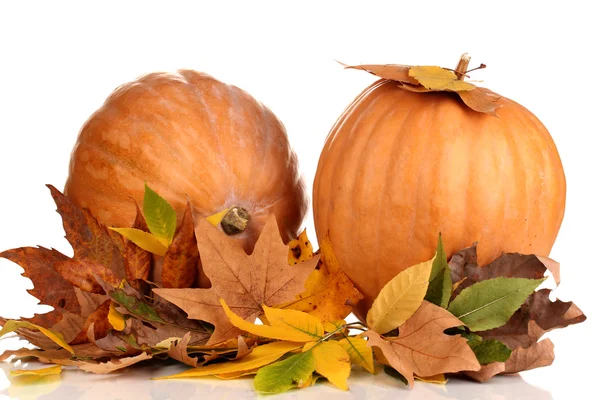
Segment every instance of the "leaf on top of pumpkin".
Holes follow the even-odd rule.
[[[212,283],[212,287],[208,289],[154,289],[155,293],[184,310],[190,318],[206,321],[214,325],[215,329],[208,344],[215,343],[237,336],[240,330],[231,323],[220,303],[220,299],[224,299],[233,312],[245,320],[253,322],[263,311],[262,305],[273,306],[292,300],[296,294],[302,291],[306,279],[314,269],[320,257],[316,257],[294,266],[288,265],[288,248],[282,241],[275,217],[270,215],[251,255],[247,255],[238,241],[223,234],[203,218],[196,218],[196,227],[195,231],[204,271]]]
[[[571,302],[563,302],[559,300],[551,301],[549,297],[551,291],[548,289],[541,289],[530,295],[520,308],[515,312],[507,323],[497,328],[478,333],[482,336],[489,339],[497,339],[512,348],[522,347],[526,348],[535,343],[547,331],[558,328],[562,328],[574,324],[580,323],[586,320],[586,316],[582,312],[576,305]]]
[[[414,381],[414,375],[426,376],[463,371],[476,371],[480,369],[480,365],[466,340],[458,335],[448,335],[444,333],[446,329],[463,325],[461,321],[444,309],[424,300],[422,304],[418,309],[400,328],[398,337],[383,337],[373,330],[367,331],[364,335],[369,338],[368,345],[379,348],[388,363],[406,379],[412,388]]]
[[[168,288],[187,288],[192,287],[196,279],[198,267],[199,254],[194,231],[194,224],[191,205],[188,200],[183,216],[182,221],[166,253],[163,261],[161,274],[163,287]]]
[[[225,302],[220,300],[226,315],[234,326],[242,330],[255,335],[267,338],[297,342],[308,342],[320,339],[324,334],[323,324],[316,318],[306,313],[294,310],[286,310],[267,307],[263,306],[265,315],[270,323],[270,325],[263,324],[257,325],[245,320],[232,312]]]
[[[402,271],[388,282],[382,289],[374,301],[367,315],[367,324],[369,328],[378,333],[382,334],[386,333],[403,325],[420,307],[427,291],[434,257],[430,260],[421,263],[408,268]]]
[[[75,291],[72,285],[61,276],[52,266],[54,262],[70,259],[55,250],[41,247],[24,247],[1,252],[0,256],[17,264],[24,269],[23,275],[31,280],[34,288],[27,291],[42,303],[54,307],[54,310],[48,313],[35,315],[29,322],[48,328],[60,321],[63,310],[77,314],[82,311]]]
[[[323,322],[343,319],[352,312],[353,308],[363,297],[340,267],[334,252],[328,234],[322,240],[320,249],[321,259],[304,284],[305,291],[295,296],[295,300],[276,306],[279,308],[292,309],[308,313],[318,318]],[[307,237],[304,243],[309,240]]]
[[[300,262],[306,261],[310,259],[314,256],[313,252],[313,248],[307,234],[306,229],[304,229],[298,237],[297,239],[291,240],[288,244],[289,249],[288,256],[289,264],[294,265]]]
[[[429,285],[424,299],[443,308],[447,308],[452,292],[452,284],[451,275],[442,241],[441,232],[438,237],[438,244],[435,256],[432,265],[431,274],[429,280]]]
[[[73,260],[86,260],[90,262],[99,264],[109,269],[119,278],[125,278],[124,263],[120,251],[115,239],[106,228],[101,224],[91,215],[87,209],[82,209],[78,207],[68,198],[51,185],[47,185],[57,206],[57,212],[61,215],[67,239],[73,248],[74,254]]]
[[[465,324],[471,331],[483,331],[499,327],[507,323],[510,318],[521,306],[529,296],[545,279],[510,278],[499,277],[478,282],[462,291],[449,305],[448,310]]]
[[[349,66],[341,63],[346,69],[356,69],[365,71],[384,79],[397,82],[399,87],[405,90],[416,92],[445,91],[456,92],[464,104],[475,111],[495,115],[495,111],[502,105],[498,102],[501,97],[487,89],[476,86],[472,83],[463,81],[470,58],[467,54],[463,54],[456,70],[434,66],[415,66],[396,64],[375,65],[368,64]],[[485,67],[482,63],[477,69]]]
[[[143,204],[143,213],[150,232],[160,240],[164,246],[168,247],[171,243],[174,237],[177,224],[177,216],[175,211],[169,203],[162,197],[148,186],[146,183]]]

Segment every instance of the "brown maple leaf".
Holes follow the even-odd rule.
[[[213,285],[208,289],[154,289],[155,293],[176,305],[185,311],[189,318],[207,321],[214,325],[215,329],[208,344],[219,342],[236,336],[241,332],[233,326],[225,314],[219,300],[223,298],[235,313],[246,320],[253,321],[262,313],[262,305],[275,306],[294,299],[294,296],[304,290],[304,282],[314,269],[320,257],[315,257],[303,263],[292,266],[288,266],[288,248],[282,241],[275,217],[271,215],[265,225],[252,254],[248,255],[235,239],[228,237],[208,223],[204,218],[197,218],[195,231],[202,264],[205,273]]]
[[[198,269],[199,252],[195,237],[193,216],[190,203],[188,202],[179,228],[163,259],[161,276],[163,288],[191,288],[195,282]]]
[[[414,385],[414,375],[426,377],[439,374],[466,371],[478,371],[481,367],[475,355],[467,343],[466,339],[456,335],[448,335],[444,333],[445,329],[464,325],[461,321],[446,310],[424,300],[422,304],[417,310],[399,329],[398,337],[382,337],[374,331],[370,330],[365,333],[368,338],[368,345],[377,347],[385,357],[388,363],[408,380],[410,387]]]
[[[93,327],[94,338],[104,338],[112,328],[108,320],[108,316],[111,300],[106,300],[105,302],[98,306],[98,308],[92,313],[87,316],[83,327],[77,337],[70,342],[70,344],[80,344],[88,342],[88,330],[92,325]]]
[[[122,236],[123,244],[123,250],[122,254],[124,263],[126,278],[131,285],[137,289],[139,288],[137,279],[148,280],[152,264],[152,254],[138,246],[134,243]],[[138,205],[134,202],[136,209],[136,217],[132,226],[132,228],[141,230],[149,233],[149,230],[146,221]]]
[[[80,305],[73,286],[53,269],[53,263],[70,259],[54,249],[50,250],[42,247],[25,247],[1,252],[0,257],[7,259],[21,266],[24,270],[23,275],[31,280],[34,288],[27,291],[42,303],[51,306],[55,309],[49,313],[37,315],[28,320],[35,324],[48,328],[60,321],[62,317],[62,311],[67,311],[78,315],[81,310]]]

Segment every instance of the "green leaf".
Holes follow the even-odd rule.
[[[134,296],[127,294],[123,289],[116,289],[109,293],[109,297],[122,306],[130,313],[146,321],[162,323],[166,323],[151,306],[143,302]]]
[[[303,353],[296,354],[286,359],[262,368],[258,372],[254,380],[254,387],[257,392],[272,394],[281,393],[293,388],[304,385],[304,383],[311,379],[312,374],[316,368],[316,360],[311,350]]]
[[[143,205],[143,213],[150,232],[154,235],[167,247],[172,241],[175,233],[177,221],[177,216],[175,211],[167,201],[155,192],[146,184]]]
[[[471,340],[467,342],[475,354],[480,364],[483,365],[489,364],[493,362],[505,362],[510,356],[512,352],[505,344],[495,339],[491,339],[487,340]]]
[[[151,233],[146,232],[135,228],[108,228],[120,234],[141,248],[147,251],[160,256],[164,256],[167,252],[167,248],[161,239]]]
[[[447,308],[452,292],[452,287],[451,272],[447,262],[447,258],[443,246],[441,232],[438,238],[438,244],[435,257],[433,261],[431,274],[429,280],[429,285],[424,299],[443,308]]]
[[[499,277],[476,283],[462,291],[449,306],[448,310],[465,324],[471,331],[483,331],[499,327],[507,323],[510,318],[521,306],[530,294],[542,283],[545,279],[532,279]]]

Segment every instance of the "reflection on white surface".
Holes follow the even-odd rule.
[[[158,400],[175,399],[179,400],[208,398],[225,400],[252,399],[261,397],[252,391],[252,378],[226,381],[210,378],[202,378],[191,380],[150,380],[150,378],[164,376],[184,370],[186,366],[167,364],[153,363],[131,368],[126,373],[106,375],[95,375],[74,369],[68,368],[59,376],[40,379],[36,384],[21,384],[18,379],[10,376],[10,370],[17,368],[40,368],[45,366],[36,362],[18,364],[5,362],[0,364],[4,374],[0,374],[0,399],[12,398],[25,400],[34,399],[48,400],[95,399]],[[553,400],[550,392],[529,384],[519,376],[503,376],[494,378],[492,382],[481,384],[452,378],[446,386],[416,382],[413,390],[409,390],[403,384],[381,372],[376,377],[358,369],[353,372],[349,382],[350,392],[342,392],[321,379],[313,388],[292,391],[272,398],[283,399],[306,399],[315,400],[315,397],[331,400],[354,398],[361,399],[409,399],[448,400],[478,399],[487,400],[522,399]]]

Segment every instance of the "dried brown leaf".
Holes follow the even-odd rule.
[[[407,379],[412,388],[414,381],[414,375],[425,376],[433,376],[438,374],[465,371],[478,371],[481,367],[475,355],[467,343],[466,339],[456,335],[447,335],[443,332],[447,329],[463,325],[463,323],[446,310],[424,300],[421,306],[399,329],[399,337],[383,337],[375,332],[370,330],[365,333],[369,340],[367,345],[378,347],[389,364]]]
[[[78,288],[74,288],[77,299],[80,305],[81,310],[80,315],[85,318],[86,318],[97,310],[109,297],[104,294],[99,294],[82,291],[82,290]]]
[[[47,185],[57,206],[57,212],[61,215],[67,239],[73,248],[74,254],[74,259],[81,260],[88,260],[100,264],[113,271],[114,275],[120,278],[124,278],[125,274],[123,260],[119,246],[122,242],[116,233],[112,234],[91,215],[86,209],[82,209],[78,207],[68,198],[51,185]]]
[[[258,240],[253,253],[249,257],[237,241],[223,234],[203,218],[196,218],[196,227],[195,231],[204,271],[212,283],[212,287],[208,289],[154,289],[155,293],[183,309],[191,319],[207,321],[214,325],[215,329],[208,343],[213,344],[236,336],[241,332],[233,326],[225,314],[219,300],[223,298],[235,313],[246,320],[253,321],[263,312],[262,305],[275,306],[291,300],[304,289],[304,283],[317,264],[319,257],[315,257],[305,262],[292,267],[288,265],[288,248],[282,241],[275,217],[270,216]]]
[[[181,340],[176,343],[172,343],[170,348],[168,351],[168,355],[172,358],[178,361],[195,368],[198,366],[198,357],[190,357],[188,354],[188,345],[191,337],[189,333],[186,333]]]
[[[79,315],[67,312],[63,312],[63,316],[58,323],[48,328],[55,334],[59,334],[66,343],[73,341],[81,331],[85,322],[85,319]],[[19,329],[17,332],[20,337],[27,340],[34,345],[46,350],[51,350],[59,347],[56,342],[53,341],[41,332],[24,329]]]
[[[46,350],[22,348],[18,350],[8,350],[0,355],[0,362],[5,360],[12,356],[19,358],[24,358],[33,357],[44,363],[51,364],[55,364],[67,366],[73,366],[78,364],[78,361],[72,359],[72,355],[65,349],[60,349]]]
[[[97,280],[98,277],[114,286],[118,286],[121,280],[116,276],[112,270],[97,262],[84,259],[68,259],[68,260],[56,262],[53,265],[55,270],[61,274],[70,284],[84,291],[99,294],[105,293],[102,287]]]
[[[78,364],[79,368],[87,372],[90,372],[98,374],[105,374],[113,372],[130,366],[143,361],[151,359],[153,356],[144,352],[136,356],[123,358],[115,358],[109,361],[103,363],[87,362],[81,362]]]
[[[520,347],[526,348],[535,343],[547,331],[558,328],[562,328],[574,324],[580,323],[586,320],[586,316],[582,312],[576,305],[571,302],[563,302],[559,300],[552,302],[549,297],[551,290],[547,289],[541,289],[532,294],[504,326],[490,330],[477,333],[481,336],[487,339],[496,339],[504,343],[509,347],[513,349]]]
[[[5,251],[0,253],[0,257],[7,259],[21,266],[25,271],[23,275],[31,280],[34,287],[27,291],[33,296],[40,300],[41,303],[54,307],[54,310],[48,313],[37,315],[33,318],[27,320],[33,323],[48,328],[60,321],[63,311],[79,314],[81,310],[75,291],[71,284],[67,281],[52,267],[53,263],[68,260],[68,258],[54,249],[50,250],[42,247],[25,247]]]
[[[365,71],[381,78],[411,84],[409,85],[420,86],[420,82],[416,79],[409,75],[409,73],[411,66],[407,65],[391,64],[377,65],[369,64],[349,66],[342,64],[347,69],[356,69]]]
[[[164,257],[162,267],[162,283],[165,288],[191,288],[195,282],[198,268],[199,252],[195,237],[191,206],[188,201],[181,224],[170,245]]]
[[[496,116],[496,110],[501,107],[499,100],[503,97],[485,88],[477,87],[475,89],[467,91],[461,91],[457,92],[462,100],[467,106],[475,111],[483,113],[487,113]]]
[[[122,236],[124,249],[122,254],[123,258],[126,278],[131,285],[137,289],[139,289],[136,279],[148,280],[152,263],[152,254],[138,246],[129,240]],[[136,209],[136,217],[134,222],[132,228],[141,230],[149,233],[148,227],[141,211],[136,202],[134,202]]]
[[[95,311],[86,318],[83,328],[76,338],[69,343],[72,344],[80,344],[88,342],[88,329],[93,325],[94,338],[99,339],[106,336],[111,328],[111,326],[108,320],[108,316],[111,300],[107,300],[99,306]]]
[[[482,366],[479,371],[464,371],[463,374],[472,379],[476,381],[481,383],[485,382],[489,380],[493,377],[504,372],[505,370],[505,362],[494,362]]]
[[[551,365],[554,360],[554,345],[549,339],[545,339],[525,349],[520,347],[513,350],[509,359],[505,363],[505,369],[504,373],[515,373]]]

